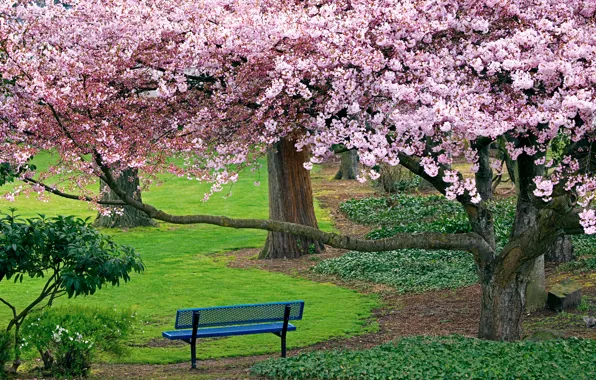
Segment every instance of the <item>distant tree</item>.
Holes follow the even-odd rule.
[[[339,180],[353,180],[357,178],[358,174],[358,154],[356,150],[347,150],[347,151],[340,153],[340,167],[334,178],[334,179]]]
[[[92,224],[96,227],[113,228],[127,228],[155,226],[158,224],[150,218],[143,212],[129,205],[113,206],[111,212],[108,207],[107,211],[100,212]],[[139,176],[138,175],[138,169],[125,169],[117,180],[118,186],[126,192],[129,196],[142,202]],[[108,202],[113,201],[120,201],[120,199],[104,182],[100,181],[100,192],[101,196],[100,201]]]

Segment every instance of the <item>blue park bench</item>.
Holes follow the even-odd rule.
[[[273,333],[281,338],[281,356],[286,358],[286,333],[297,329],[288,321],[302,319],[304,305],[304,301],[288,301],[281,302],[225,306],[201,308],[181,309],[177,311],[175,326],[176,330],[162,332],[163,337],[173,340],[183,340],[191,345],[191,367],[196,369],[196,339],[202,338],[267,333]]]

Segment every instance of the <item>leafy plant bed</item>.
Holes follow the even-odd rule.
[[[400,292],[415,292],[436,289],[453,288],[471,285],[477,282],[474,263],[471,255],[467,252],[451,251],[429,251],[412,249],[393,251],[368,253],[364,252],[350,252],[340,257],[323,261],[313,268],[316,273],[336,275],[345,280],[362,280],[391,286]]]
[[[369,238],[376,239],[389,237],[401,232],[417,232],[430,231],[446,233],[470,232],[471,228],[464,210],[459,203],[447,200],[444,196],[438,195],[427,196],[406,194],[397,194],[389,197],[372,197],[361,199],[352,199],[341,204],[340,209],[347,217],[357,223],[381,227],[367,234]],[[498,245],[505,245],[514,219],[515,200],[511,198],[495,201],[490,205],[494,213],[496,238]]]
[[[500,379],[591,379],[596,378],[596,341],[571,338],[537,342],[524,341],[513,343],[486,341],[454,335],[445,337],[408,337],[367,350],[337,351],[317,351],[300,355],[286,359],[272,359],[254,365],[251,370],[252,374],[277,379],[418,379],[424,378],[443,379],[449,378]]]
[[[562,271],[566,271],[583,272],[596,270],[596,235],[577,235],[572,237],[574,253],[578,260],[576,260],[566,263],[558,268]]]

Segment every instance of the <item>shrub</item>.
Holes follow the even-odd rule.
[[[453,288],[471,285],[478,281],[472,256],[468,252],[450,251],[430,251],[410,249],[384,252],[350,252],[340,257],[323,261],[313,268],[314,272],[335,275],[348,280],[360,280],[389,285],[401,292],[413,292],[434,289]]]
[[[271,359],[254,365],[251,370],[252,374],[277,379],[351,379],[458,379],[462,378],[483,379],[592,379],[596,378],[595,354],[596,350],[596,341],[578,339],[574,338],[535,342],[525,341],[512,343],[480,340],[458,336],[446,337],[408,337],[367,350],[349,351],[319,351],[308,353],[285,359]]]
[[[85,376],[90,366],[93,354],[96,349],[105,352],[116,354],[122,354],[124,350],[122,342],[131,332],[133,318],[129,312],[119,312],[107,309],[83,307],[71,307],[67,308],[49,308],[29,316],[24,324],[22,334],[24,348],[34,348],[40,353],[46,369],[51,369],[55,375]]]
[[[37,307],[51,304],[55,298],[66,295],[70,298],[82,295],[91,295],[108,283],[114,286],[130,280],[130,272],[142,272],[145,268],[140,258],[131,247],[117,245],[112,239],[101,234],[85,220],[71,216],[60,216],[48,218],[42,215],[36,218],[23,219],[13,214],[0,216],[0,281],[14,278],[14,282],[22,281],[25,276],[33,278],[47,278],[40,294],[21,310],[4,298],[2,303],[13,310],[13,318],[8,322],[7,330],[13,330],[16,335],[15,341],[19,341],[19,330],[28,314]],[[15,371],[20,362],[18,345],[14,350],[14,367]],[[23,296],[18,300],[23,302]]]
[[[0,333],[0,377],[4,376],[5,364],[10,360],[10,356],[12,341],[12,337],[10,333],[2,330]]]

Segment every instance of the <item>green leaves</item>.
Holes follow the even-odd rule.
[[[387,198],[378,198],[352,199],[342,204],[340,208],[351,220],[364,225],[379,226],[366,236],[372,239],[379,239],[389,237],[401,232],[424,232],[459,233],[472,231],[467,216],[462,206],[457,202],[447,200],[444,196],[438,195],[423,196],[404,194],[397,194]],[[497,245],[502,246],[506,244],[512,227],[515,215],[515,202],[512,198],[492,202],[489,206],[494,216]]]
[[[273,359],[256,364],[250,371],[256,375],[279,379],[445,379],[463,378],[486,379],[590,379],[596,378],[596,341],[576,339],[556,340],[537,342],[526,341],[513,343],[486,341],[454,335],[445,337],[408,337],[367,350],[351,351],[320,351],[308,353],[285,359]]]
[[[36,171],[36,165],[27,164],[20,167],[17,170],[7,162],[2,162],[0,165],[0,186],[13,182],[16,179],[22,174],[27,171]]]
[[[453,288],[471,285],[477,282],[474,260],[468,252],[448,251],[428,251],[411,249],[383,252],[350,252],[340,257],[323,261],[313,268],[315,272],[332,275],[336,275],[346,280],[360,280],[389,285],[393,287],[400,292],[415,292],[436,289]]]
[[[54,281],[59,290],[66,292],[69,297],[93,294],[105,284],[119,285],[121,280],[127,282],[130,278],[129,273],[133,271],[140,272],[144,270],[142,261],[132,248],[118,245],[108,237],[102,235],[85,220],[71,216],[59,216],[51,218],[41,217],[23,220],[11,215],[6,215],[0,221],[0,274],[4,274],[8,279],[14,276],[22,281],[23,276],[42,277],[47,273],[55,276]]]

